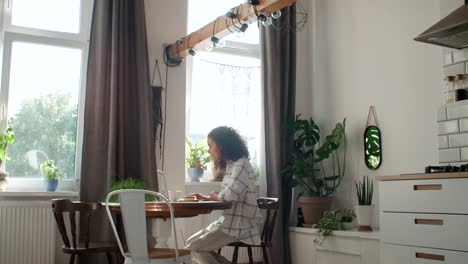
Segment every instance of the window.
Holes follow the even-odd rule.
[[[228,36],[221,40],[223,46],[211,50],[197,51],[196,55],[189,59],[188,81],[187,98],[187,135],[196,142],[206,137],[210,130],[218,126],[231,126],[238,130],[248,145],[252,163],[256,169],[257,177],[259,173],[258,166],[260,162],[261,112],[260,69],[259,48],[259,31],[256,23],[250,24],[246,32],[241,34],[235,33]],[[222,14],[244,1],[236,1],[190,0],[189,4],[188,21],[188,32],[192,32],[209,23]],[[208,174],[205,178],[212,177]]]
[[[3,47],[0,99],[0,127],[3,131],[7,125],[13,127],[16,139],[14,143],[8,146],[6,168],[11,178],[31,180],[42,179],[39,169],[40,163],[47,159],[55,160],[61,169],[66,180],[74,180],[79,173],[81,146],[81,129],[79,117],[83,110],[81,102],[84,91],[92,1],[74,0],[8,0],[3,3],[2,43]]]

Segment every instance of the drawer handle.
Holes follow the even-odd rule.
[[[416,219],[414,220],[415,224],[426,225],[443,225],[443,220],[437,219]]]
[[[416,191],[420,191],[437,190],[442,190],[442,184],[432,184],[428,185],[414,185],[414,190]]]
[[[425,253],[416,252],[416,258],[426,259],[433,260],[441,261],[445,261],[445,257],[446,256],[440,255]]]

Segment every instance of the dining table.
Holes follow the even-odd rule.
[[[156,247],[167,247],[167,242],[171,234],[171,221],[165,221],[170,218],[170,211],[168,205],[164,202],[146,202],[145,207],[146,217],[152,219],[152,235],[156,241]],[[179,201],[171,202],[174,212],[174,218],[189,218],[204,214],[209,214],[214,210],[221,210],[230,209],[232,206],[232,202],[218,201],[198,201]],[[118,214],[121,212],[119,203],[112,203],[108,205],[112,211]],[[179,226],[176,230],[182,230]]]

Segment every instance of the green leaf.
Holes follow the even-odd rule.
[[[298,114],[293,121],[289,121],[283,126],[287,128],[287,132],[294,136],[294,145],[286,164],[282,169],[280,173],[282,177],[287,177],[289,183],[292,187],[296,187],[307,195],[313,197],[322,196],[326,196],[334,192],[339,185],[344,174],[344,165],[342,169],[339,163],[339,159],[333,161],[333,166],[338,166],[338,169],[333,168],[333,173],[331,174],[323,168],[321,162],[331,157],[331,153],[339,148],[345,140],[345,118],[342,123],[338,123],[332,133],[326,138],[324,143],[317,150],[316,147],[320,140],[320,130],[317,124],[311,119],[302,119]]]
[[[208,148],[206,139],[202,140],[201,141],[197,143],[193,143],[192,139],[187,137],[186,140],[186,147],[187,153],[186,160],[187,166],[191,168],[195,167],[199,167],[205,170],[206,170],[206,164],[212,161],[212,159],[208,151]]]
[[[331,153],[337,149],[341,144],[344,140],[345,134],[345,125],[346,119],[344,119],[342,123],[338,123],[330,135],[326,136],[324,144],[316,151],[318,158],[316,161],[320,161],[329,158]]]
[[[124,189],[146,189],[143,182],[139,180],[132,178],[127,178],[129,179],[120,180],[113,183],[111,187],[111,191],[119,190]],[[150,202],[151,202],[156,200],[154,196],[148,194],[146,195],[145,196],[145,201]],[[113,195],[109,200],[111,202],[119,202],[119,199],[117,195]]]
[[[43,174],[46,179],[58,179],[62,180],[63,178],[63,174],[62,172],[54,160],[47,160],[40,164],[40,170]]]
[[[8,144],[14,143],[15,139],[15,136],[11,127],[9,127],[1,134],[0,135],[0,165],[4,160],[8,159],[7,154],[6,156],[6,151]]]

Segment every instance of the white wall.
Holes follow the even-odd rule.
[[[185,164],[185,101],[186,81],[185,76],[186,72],[185,61],[179,67],[169,68],[168,76],[167,99],[167,118],[165,156],[165,169],[167,180],[168,190],[184,190]],[[148,41],[149,57],[151,73],[153,72],[155,60],[158,58],[165,89],[165,75],[166,67],[163,61],[163,43],[170,44],[187,34],[187,0],[182,0],[163,1],[145,0]],[[155,81],[155,85],[159,85],[159,81]],[[160,163],[158,165],[160,169]]]
[[[296,50],[297,54],[296,71],[296,113],[301,113],[305,116],[310,116],[312,111],[311,107],[311,95],[312,79],[309,74],[311,65],[311,53],[310,51],[312,44],[309,37],[312,27],[310,14],[311,10],[310,3],[307,1],[301,1],[301,3],[305,9],[309,12],[309,15],[307,23],[303,30],[297,33],[297,45]]]
[[[437,46],[416,42],[412,39],[439,20],[440,14],[439,0],[356,0],[352,1],[334,0],[311,0],[312,30],[310,35],[312,55],[310,73],[312,77],[311,97],[313,117],[328,134],[334,124],[347,117],[347,136],[348,148],[345,180],[338,193],[335,206],[352,207],[356,202],[353,186],[353,179],[366,175],[371,176],[423,172],[426,165],[437,165],[436,111],[442,102],[442,49]],[[383,155],[383,163],[377,171],[368,170],[364,163],[363,150],[363,134],[370,104],[375,106],[380,129],[382,133]]]

